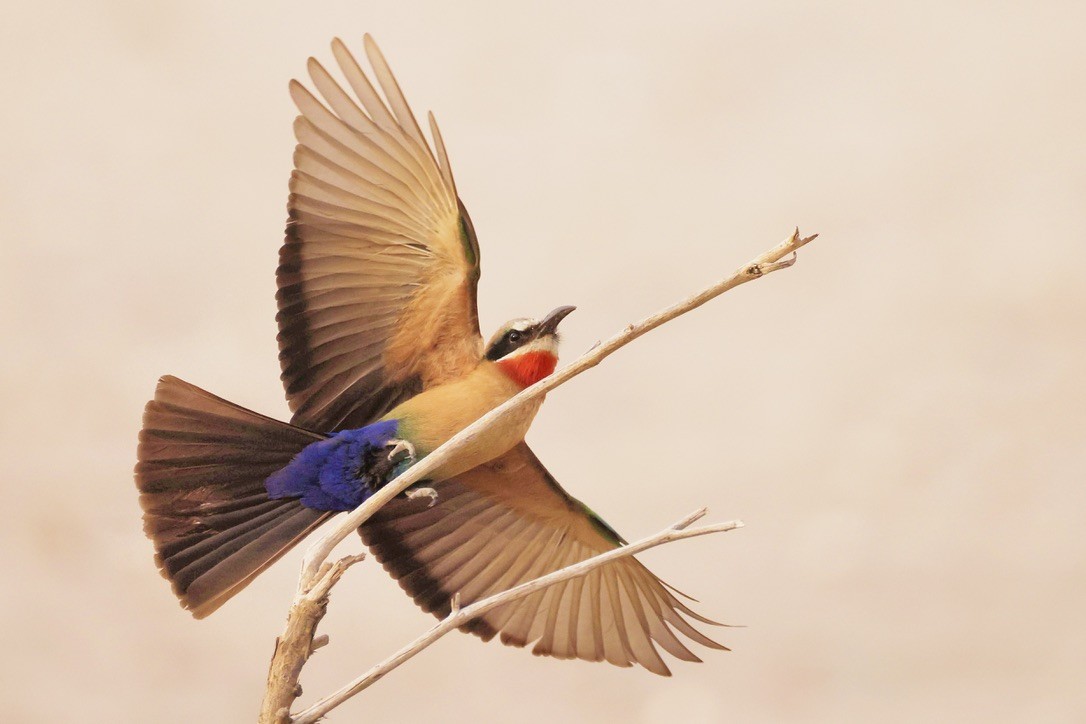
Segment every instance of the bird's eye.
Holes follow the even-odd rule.
[[[519,342],[522,336],[522,333],[516,330],[512,330],[508,333],[507,338],[510,343],[515,343]]]

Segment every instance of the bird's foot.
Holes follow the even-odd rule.
[[[416,459],[416,450],[412,443],[403,439],[393,439],[389,441],[392,446],[388,456],[389,462],[397,463],[406,459],[413,463]]]
[[[436,502],[438,498],[438,493],[433,487],[416,487],[407,490],[405,493],[406,497],[410,499],[429,497],[430,501],[427,507],[432,507]]]

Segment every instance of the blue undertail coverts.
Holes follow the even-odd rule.
[[[354,509],[375,492],[376,488],[387,480],[373,480],[368,468],[376,458],[387,454],[384,449],[395,436],[399,424],[395,419],[376,423],[362,428],[337,432],[327,439],[311,443],[295,456],[289,464],[267,478],[265,485],[270,498],[298,498],[305,507],[325,511],[346,511]]]

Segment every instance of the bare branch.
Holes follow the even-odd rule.
[[[286,724],[290,721],[289,710],[295,700],[302,692],[298,682],[302,668],[314,651],[329,643],[326,635],[315,637],[316,628],[327,609],[329,592],[350,566],[365,559],[365,553],[344,557],[332,564],[321,565],[318,578],[296,596],[288,615],[288,622],[283,634],[278,637],[269,669],[265,694],[259,718],[261,724]]]
[[[445,635],[494,608],[529,595],[539,590],[572,578],[585,575],[592,570],[620,558],[632,555],[662,544],[703,535],[730,531],[743,526],[741,520],[693,528],[686,528],[708,512],[703,508],[664,530],[635,543],[609,551],[481,600],[465,608],[453,607],[452,613],[420,637],[339,690],[306,709],[290,720],[294,724],[310,724],[316,722],[337,706],[365,689]]]

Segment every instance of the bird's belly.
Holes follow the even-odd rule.
[[[443,480],[460,474],[502,455],[523,440],[543,400],[537,399],[514,411],[504,420],[473,437],[466,446],[445,463],[441,465],[428,477],[434,480]],[[478,418],[474,417],[466,420],[454,430],[448,430],[441,440],[434,440],[437,444],[428,449],[432,450]]]

